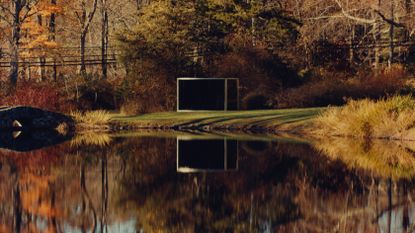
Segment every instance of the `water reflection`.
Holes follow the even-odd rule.
[[[6,149],[16,151],[29,151],[38,149],[54,145],[59,144],[72,138],[72,135],[67,135],[61,134],[55,130],[39,130],[31,131],[25,130],[23,131],[5,131],[0,133],[0,149]]]
[[[227,139],[228,138],[218,139],[194,139],[180,138],[177,139],[177,171],[182,173],[193,172],[220,172],[237,170],[238,150],[238,145],[237,140]]]
[[[415,188],[409,172],[400,173],[386,167],[383,173],[375,171],[373,166],[363,167],[361,162],[353,163],[336,148],[330,156],[327,146],[321,146],[316,150],[312,145],[276,140],[263,140],[259,141],[224,139],[216,138],[212,141],[169,138],[135,137],[101,135],[96,139],[86,140],[93,135],[83,135],[81,139],[38,150],[21,153],[0,150],[0,232],[410,232],[415,226]],[[177,171],[178,161],[181,166],[204,172],[181,173]],[[208,165],[194,160],[197,155],[208,161]],[[408,161],[400,157],[390,161]],[[374,151],[373,147],[366,147],[366,151]],[[209,172],[212,168],[223,172]]]
[[[404,178],[409,179],[415,177],[415,142],[409,141],[394,141],[382,140],[360,141],[350,138],[328,138],[328,139],[314,143],[317,148],[330,158],[344,162],[349,169],[362,169],[384,178],[391,178],[396,180]]]

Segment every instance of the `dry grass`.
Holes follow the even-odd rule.
[[[111,115],[108,111],[102,110],[98,110],[94,111],[90,111],[82,113],[80,112],[73,112],[70,114],[74,119],[77,124],[81,124],[91,126],[100,126],[109,124],[111,120]]]
[[[371,173],[378,177],[398,179],[404,178],[409,179],[415,177],[415,157],[412,155],[415,148],[415,143],[408,141],[364,140],[357,140],[350,138],[345,138],[335,137],[333,138],[326,138],[314,144],[315,147],[331,159],[335,160],[339,160],[343,162],[351,169],[362,169]]]
[[[363,138],[377,138],[400,139],[406,139],[415,140],[415,134],[413,129],[415,122],[415,99],[410,96],[396,96],[377,101],[368,100],[350,101],[343,107],[332,107],[328,109],[315,119],[314,124],[314,134],[322,136],[343,136]]]

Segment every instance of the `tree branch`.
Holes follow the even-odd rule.
[[[393,20],[394,19],[389,19],[384,16],[379,10],[374,9],[374,12],[378,14],[382,19],[384,21],[396,27],[405,27],[405,25],[401,23],[399,23]]]
[[[335,0],[335,1],[340,8],[342,13],[346,18],[362,23],[368,24],[372,24],[376,22],[376,19],[369,19],[358,17],[351,15],[346,11],[344,9],[342,5],[339,0]]]
[[[92,22],[92,20],[96,11],[97,7],[98,0],[94,0],[93,5],[93,7],[91,11],[88,15],[88,18],[86,23],[84,24],[83,33],[86,34],[86,32],[87,32],[91,22]]]

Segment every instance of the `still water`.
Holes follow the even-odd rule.
[[[148,133],[126,135],[87,134],[79,135],[70,140],[62,138],[45,142],[32,134],[18,134],[14,133],[0,137],[0,218],[0,232],[113,232],[117,233],[154,232],[383,232],[412,232],[415,228],[415,189],[414,180],[415,166],[414,151],[411,144],[385,142],[360,142],[336,139],[308,142],[267,136],[231,135],[212,135]]]

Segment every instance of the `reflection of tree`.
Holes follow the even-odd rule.
[[[13,222],[13,231],[16,232],[20,232],[21,224],[22,207],[21,202],[20,190],[19,183],[16,181],[15,180],[13,187],[13,217],[14,215]],[[18,177],[17,175],[16,178]]]
[[[402,187],[402,183],[380,179],[372,174],[348,169],[341,161],[332,161],[315,151],[308,145],[273,144],[271,151],[266,154],[240,151],[240,164],[238,173],[212,174],[178,174],[170,169],[174,164],[174,157],[167,162],[165,152],[167,143],[163,142],[155,143],[149,139],[130,143],[142,148],[132,153],[124,152],[124,158],[135,158],[126,163],[126,175],[122,180],[125,190],[121,199],[135,202],[138,210],[138,222],[140,227],[150,232],[257,232],[269,229],[280,232],[357,232],[376,232],[382,229],[386,230],[393,225],[391,222],[383,224],[378,216],[391,215],[395,220],[399,207],[410,206],[407,201],[396,198],[401,196],[398,187]],[[150,153],[153,158],[147,158]],[[408,196],[414,196],[413,192]]]
[[[80,185],[81,189],[82,207],[82,214],[85,215],[88,219],[88,211],[92,213],[93,224],[92,228],[92,232],[95,232],[97,225],[97,218],[96,211],[93,204],[90,196],[88,192],[86,187],[85,174],[85,164],[86,163],[82,162],[80,170]],[[81,225],[82,232],[86,232],[84,224]]]
[[[65,232],[67,227],[81,231],[90,232],[94,229],[109,232],[107,227],[108,221],[118,221],[124,219],[127,213],[121,212],[108,215],[108,209],[115,210],[114,205],[109,207],[110,201],[109,180],[114,177],[108,172],[108,156],[113,166],[118,167],[116,157],[102,152],[103,148],[93,147],[85,148],[84,153],[78,153],[78,149],[68,147],[64,145],[57,148],[52,148],[26,153],[7,152],[0,155],[0,190],[0,232],[53,232]],[[91,190],[101,190],[96,187],[101,187],[102,192],[91,192]],[[102,206],[101,212],[97,212],[96,206]],[[98,165],[101,160],[101,166]]]
[[[133,195],[138,209],[138,221],[141,227],[147,232],[224,232],[228,231],[240,232],[250,228],[252,233],[268,228],[272,229],[281,224],[292,221],[299,217],[299,212],[291,197],[296,188],[283,183],[290,169],[298,166],[298,159],[290,157],[274,158],[275,154],[268,155],[250,156],[242,154],[240,159],[245,160],[237,173],[196,174],[177,174],[175,169],[174,143],[161,140],[157,143],[149,143],[152,139],[144,139],[140,141],[130,142],[138,146],[140,150],[123,151],[125,157],[135,157],[127,165],[126,169],[135,172],[127,172],[128,176],[122,178],[124,185],[129,188],[121,199],[128,199]],[[170,147],[170,157],[164,153],[168,147]],[[126,148],[135,147],[131,145]]]
[[[108,190],[109,186],[108,182],[108,165],[107,156],[108,155],[104,154],[101,159],[101,191],[102,189],[101,198],[102,196],[101,205],[101,222],[100,231],[101,233],[106,232],[108,232],[107,224],[108,224],[107,214],[108,208],[108,194],[109,196]]]
[[[0,232],[42,232],[46,229],[50,232],[63,232],[72,230],[80,232],[112,232],[111,225],[129,220],[134,217],[137,231],[154,232],[271,232],[382,232],[400,232],[392,227],[397,225],[409,231],[414,228],[413,211],[415,207],[415,188],[412,180],[385,179],[374,171],[345,166],[342,160],[334,160],[328,156],[322,156],[308,145],[296,145],[270,141],[265,146],[240,143],[238,172],[180,174],[176,173],[176,139],[148,138],[113,138],[111,147],[88,146],[76,147],[61,146],[57,148],[22,154],[9,153],[0,155]]]

